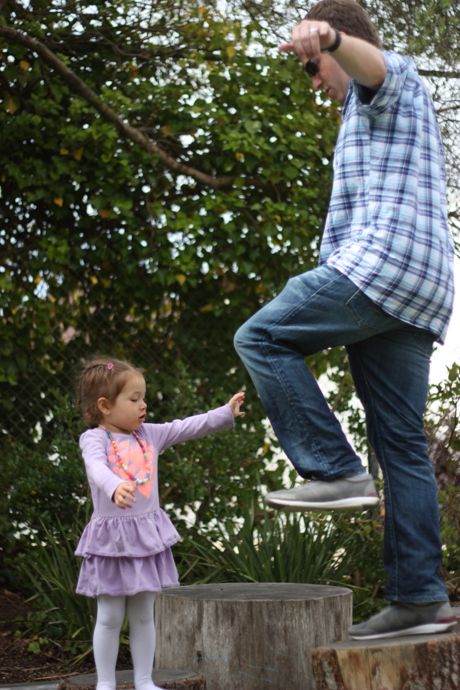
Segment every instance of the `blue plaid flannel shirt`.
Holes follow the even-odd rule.
[[[448,228],[443,146],[431,97],[418,74],[412,59],[384,51],[387,73],[384,83],[374,95],[352,81],[342,112],[342,124],[337,141],[334,158],[334,183],[320,251],[320,264],[327,263],[345,275],[373,301],[388,313],[407,323],[432,332],[442,343],[445,337],[453,305],[453,241]]]

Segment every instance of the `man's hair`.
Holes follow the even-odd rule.
[[[326,21],[335,29],[364,40],[381,49],[382,45],[379,35],[368,14],[360,4],[355,0],[319,0],[307,13],[304,18],[309,20]]]

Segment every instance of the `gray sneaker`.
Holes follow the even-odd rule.
[[[449,602],[435,602],[430,604],[415,604],[401,603],[393,604],[372,617],[368,621],[351,626],[349,633],[351,638],[357,640],[364,640],[380,638],[388,638],[409,635],[441,633],[456,627],[457,621]]]
[[[343,510],[364,509],[376,505],[379,500],[376,488],[371,475],[366,473],[347,478],[341,478],[330,481],[310,480],[301,485],[291,489],[274,491],[266,495],[265,502],[270,506],[288,511]]]

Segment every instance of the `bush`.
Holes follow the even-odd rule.
[[[327,584],[350,587],[354,591],[355,613],[358,618],[365,618],[381,606],[382,589],[385,577],[383,569],[383,532],[381,523],[377,516],[366,517],[347,514],[329,515],[317,514],[257,512],[254,502],[242,521],[235,520],[230,517],[219,527],[219,536],[194,535],[175,547],[175,551],[184,585],[211,582],[298,582],[316,584]]]
[[[57,519],[52,533],[43,522],[40,527],[46,537],[46,542],[40,541],[27,552],[22,554],[17,563],[17,572],[24,585],[32,594],[28,601],[32,605],[29,615],[22,625],[22,633],[39,635],[41,640],[54,644],[78,661],[91,650],[91,641],[95,618],[95,600],[76,595],[75,590],[78,577],[79,563],[73,552],[80,532],[87,518],[87,511],[82,511],[75,522],[73,529],[69,530]]]

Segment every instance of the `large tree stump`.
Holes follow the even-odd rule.
[[[351,641],[338,643],[314,650],[312,654],[313,668],[317,690],[460,690],[460,624],[453,632],[435,635],[399,637],[385,640]]]
[[[200,675],[190,671],[166,669],[154,672],[153,676],[155,684],[166,690],[206,690],[206,686],[205,679]],[[96,674],[81,674],[83,675],[71,676],[63,679],[58,686],[58,690],[94,690],[96,683]],[[131,670],[117,671],[117,690],[128,690],[134,687],[133,678],[133,673]]]
[[[318,585],[269,583],[265,584],[220,584],[188,586],[164,590],[156,599],[157,638],[156,668],[175,667],[191,668],[204,676],[209,690],[315,690],[310,656],[312,648],[346,638],[352,615],[352,592],[345,588]]]

